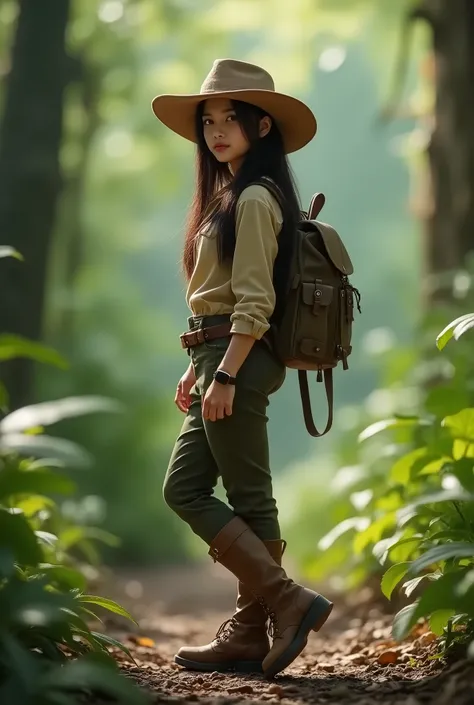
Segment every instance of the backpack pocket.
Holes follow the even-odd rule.
[[[337,293],[334,287],[316,282],[302,283],[302,299],[304,304],[301,308],[301,317],[298,329],[300,334],[299,351],[304,356],[322,363],[333,360],[337,320],[337,310],[338,306]]]

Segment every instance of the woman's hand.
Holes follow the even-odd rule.
[[[174,401],[177,406],[183,413],[187,413],[188,410],[191,403],[190,391],[196,381],[195,371],[192,363],[191,362],[186,371],[179,381]]]
[[[214,421],[224,418],[225,415],[231,415],[235,393],[235,385],[223,385],[213,380],[206,393],[202,405],[202,415],[205,420]]]

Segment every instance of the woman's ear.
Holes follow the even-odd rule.
[[[259,130],[259,134],[260,138],[262,138],[266,136],[270,131],[272,126],[272,119],[268,116],[266,116],[260,120]]]

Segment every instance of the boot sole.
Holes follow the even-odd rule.
[[[176,655],[174,659],[175,663],[179,664],[189,670],[205,672],[229,672],[252,673],[263,673],[262,662],[244,661],[238,661],[222,663],[206,663],[189,660]]]
[[[307,643],[308,636],[310,631],[318,632],[325,623],[332,612],[333,604],[322,595],[318,595],[314,600],[302,621],[298,630],[292,642],[282,654],[264,672],[265,678],[271,678],[291,664],[303,650]]]

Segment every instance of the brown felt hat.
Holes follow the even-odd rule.
[[[308,106],[296,98],[275,91],[274,82],[270,74],[260,67],[246,62],[229,59],[220,59],[215,61],[210,72],[201,87],[199,94],[188,94],[158,95],[152,102],[152,108],[157,118],[169,128],[186,139],[196,142],[195,117],[197,105],[209,98],[228,98],[252,104],[266,111],[276,122],[282,134],[286,153],[295,152],[307,144],[316,134],[317,125],[315,116]]]

